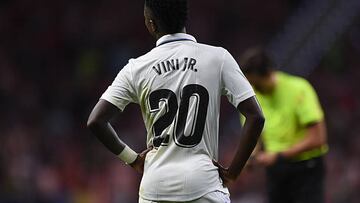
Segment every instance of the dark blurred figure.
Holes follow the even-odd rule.
[[[275,66],[269,56],[263,48],[258,47],[247,50],[240,59],[240,63],[245,74],[256,91],[258,99],[263,109],[266,121],[261,141],[261,147],[254,153],[255,163],[259,164],[266,167],[268,197],[270,203],[319,203],[324,202],[324,169],[323,156],[328,151],[324,118],[324,114],[316,93],[308,81],[299,77],[275,70]]]

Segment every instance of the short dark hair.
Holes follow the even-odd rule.
[[[260,76],[267,76],[273,69],[275,65],[273,61],[270,57],[269,55],[264,48],[260,47],[256,47],[254,48],[248,49],[240,58],[239,62],[242,70],[245,74],[252,74]]]
[[[187,0],[145,0],[145,6],[149,8],[150,9],[160,25],[161,29],[168,34],[173,34],[179,32],[185,27],[187,19],[188,13],[188,9]]]

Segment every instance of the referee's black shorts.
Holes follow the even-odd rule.
[[[272,166],[267,168],[266,172],[267,178],[267,189],[268,193],[269,203],[324,203],[324,183],[325,169],[324,164],[323,157],[318,157],[309,160],[296,162],[284,161],[286,160],[280,160]]]

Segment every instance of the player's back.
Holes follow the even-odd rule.
[[[197,43],[192,36],[185,34],[165,35],[157,41],[157,46],[147,54],[136,59],[132,59],[120,72],[113,83],[101,97],[112,103],[123,110],[128,103],[132,102],[139,103],[147,131],[147,146],[154,146],[153,150],[148,153],[145,161],[144,172],[140,189],[140,196],[144,199],[162,201],[189,201],[200,197],[209,192],[220,190],[227,193],[227,189],[223,187],[217,169],[212,163],[212,159],[217,159],[218,147],[218,124],[221,94],[225,94],[230,102],[236,107],[242,101],[254,95],[253,90],[233,58],[225,49]]]
[[[212,159],[217,158],[218,133],[218,123],[221,89],[221,68],[224,52],[223,48],[217,48],[197,43],[193,38],[184,34],[179,40],[171,41],[164,40],[158,42],[158,46],[145,55],[132,61],[133,84],[136,88],[138,100],[140,104],[148,134],[147,139],[148,145],[154,145],[155,149],[148,153],[146,159],[143,179],[140,188],[140,195],[145,199],[175,201],[183,201],[192,200],[201,196],[208,192],[222,188],[217,169],[212,163]]]
[[[178,36],[175,41],[164,39],[158,42],[158,46],[147,54],[132,61],[133,82],[136,89],[148,133],[147,138],[148,145],[154,145],[155,149],[148,153],[145,165],[144,174],[139,194],[145,199],[175,201],[182,201],[195,199],[211,191],[222,188],[216,167],[212,163],[212,159],[217,158],[218,133],[218,122],[221,91],[221,65],[224,53],[223,49],[197,43],[191,36],[183,35],[179,40]]]

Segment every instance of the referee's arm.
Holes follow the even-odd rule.
[[[317,95],[314,89],[309,82],[304,80],[301,87],[302,87],[301,96],[298,104],[296,110],[296,114],[298,118],[300,125],[304,126],[306,131],[304,137],[298,142],[288,149],[279,153],[280,156],[286,159],[290,159],[299,155],[304,152],[319,148],[327,144],[327,135],[323,111]]]
[[[299,142],[287,150],[283,151],[279,153],[282,157],[287,158],[292,158],[297,156],[304,152],[314,149],[319,148],[327,143],[327,136],[325,124],[324,120],[319,121],[321,122],[312,123],[307,125],[305,137]]]

